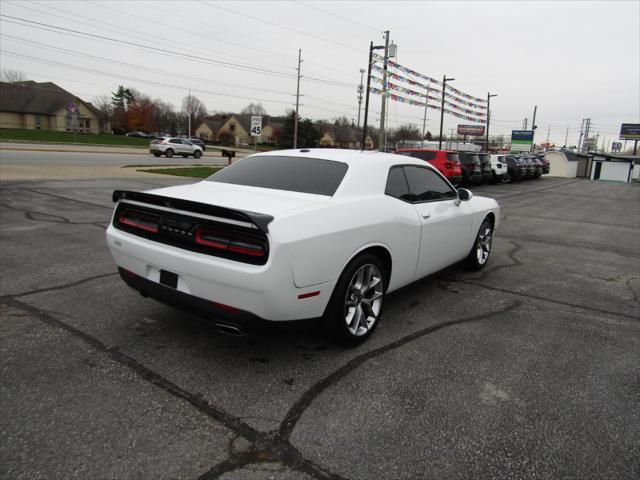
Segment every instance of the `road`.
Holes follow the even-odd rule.
[[[5,180],[27,180],[85,178],[141,177],[150,176],[148,174],[137,172],[135,168],[122,168],[131,165],[147,166],[156,165],[227,165],[227,157],[216,156],[213,152],[198,159],[175,156],[169,159],[165,157],[155,157],[148,153],[108,153],[37,151],[0,149],[0,177]],[[242,154],[237,157],[241,158]]]
[[[489,267],[473,274],[455,266],[389,295],[385,315],[373,338],[355,350],[335,347],[318,331],[295,331],[244,338],[221,336],[211,324],[133,293],[118,277],[103,235],[112,211],[111,192],[114,188],[143,189],[189,181],[168,177],[3,182],[0,191],[0,291],[0,432],[0,477],[16,479],[49,478],[131,478],[314,479],[639,478],[640,366],[640,186],[564,179],[550,179],[479,188],[473,192],[496,197],[504,208]]]

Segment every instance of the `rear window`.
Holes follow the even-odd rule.
[[[447,153],[447,160],[448,160],[452,162],[459,162],[460,160],[459,155],[456,153]]]
[[[305,193],[332,196],[342,181],[348,168],[347,164],[340,162],[327,160],[297,157],[273,156],[257,156],[244,159],[235,163],[206,179],[207,181]]]
[[[430,161],[435,159],[437,154],[436,152],[428,151],[414,151],[412,152],[408,152],[407,154],[412,157],[420,159],[426,161]]]

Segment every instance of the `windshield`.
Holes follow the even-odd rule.
[[[341,162],[311,158],[280,156],[256,156],[243,159],[220,171],[207,179],[207,181],[305,193],[332,196],[340,184],[348,168],[347,164]]]

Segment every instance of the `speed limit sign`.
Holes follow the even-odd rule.
[[[252,116],[251,119],[251,136],[253,136],[257,137],[261,136],[262,128],[262,117],[260,116]]]

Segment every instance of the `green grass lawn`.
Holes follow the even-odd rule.
[[[199,178],[207,178],[225,167],[196,166],[192,166],[190,167],[162,168],[146,169],[139,169],[140,172],[154,173]]]
[[[70,132],[66,132],[39,130],[0,129],[0,141],[15,141],[38,142],[65,143],[74,143],[74,134]],[[150,139],[146,139],[121,135],[105,134],[94,134],[78,133],[75,139],[75,143],[80,144],[92,144],[137,147],[148,147],[150,143]]]

